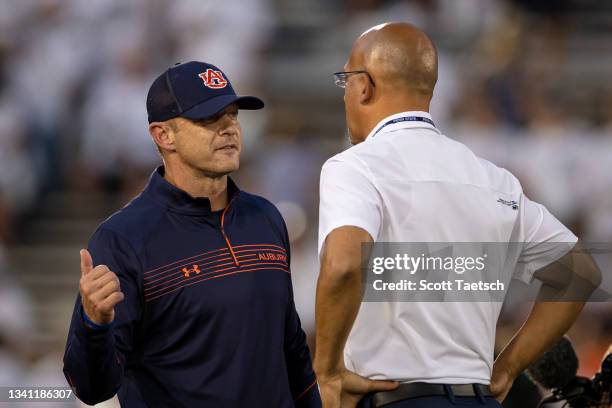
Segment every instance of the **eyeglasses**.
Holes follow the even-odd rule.
[[[351,75],[365,73],[368,77],[373,87],[375,84],[371,76],[367,71],[363,70],[357,70],[355,71],[342,71],[333,73],[334,77],[334,81],[335,85],[341,88],[345,88],[349,76]]]

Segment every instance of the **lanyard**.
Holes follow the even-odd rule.
[[[405,122],[411,122],[416,121],[421,122],[425,122],[435,127],[435,126],[434,122],[430,119],[425,117],[419,116],[408,116],[406,117],[401,117],[393,119],[390,120],[381,126],[372,136],[373,137],[381,131],[386,126],[398,123]]]

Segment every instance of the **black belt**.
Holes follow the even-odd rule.
[[[493,396],[488,385],[476,384],[437,384],[417,382],[413,383],[401,383],[396,390],[372,393],[370,402],[372,407],[381,407],[388,404],[412,398],[433,396],[478,397],[491,397]]]

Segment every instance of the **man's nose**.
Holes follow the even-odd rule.
[[[227,114],[221,118],[221,123],[220,132],[218,132],[222,134],[229,133],[237,133],[239,124],[238,119]]]

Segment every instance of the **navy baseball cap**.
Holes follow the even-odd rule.
[[[253,96],[237,96],[226,75],[218,68],[211,64],[194,61],[184,63],[178,64],[168,69],[155,80],[149,90],[146,103],[149,123],[159,121],[164,121],[178,116],[193,119],[204,119],[214,115],[231,104],[236,103],[239,109],[255,110],[263,108],[264,104],[262,100]]]

